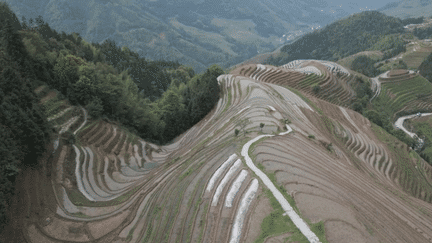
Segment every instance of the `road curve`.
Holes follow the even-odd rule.
[[[417,113],[415,114],[413,114],[405,116],[398,118],[396,122],[395,123],[396,128],[399,129],[400,129],[410,136],[410,137],[414,138],[415,136],[419,137],[414,133],[410,132],[403,126],[403,124],[406,119],[410,119],[418,116]],[[427,116],[432,115],[432,113],[420,113],[420,116]],[[424,144],[424,142],[423,140],[419,138],[421,144]]]
[[[403,123],[406,119],[410,119],[416,117],[418,113],[414,114],[413,114],[405,116],[398,118],[396,122],[395,121],[395,126],[400,129],[402,130],[411,137],[413,138],[417,134],[408,131],[403,125]],[[432,115],[432,113],[420,113],[420,116],[427,116]]]
[[[270,190],[281,205],[283,209],[293,222],[296,226],[308,240],[312,243],[320,243],[319,238],[311,231],[309,227],[297,213],[296,213],[282,194],[273,184],[269,178],[259,169],[255,165],[251,159],[248,155],[249,148],[251,144],[264,137],[271,137],[275,135],[261,135],[251,140],[244,145],[242,149],[241,154],[245,159],[247,165],[263,182]],[[287,134],[293,130],[287,125],[288,131],[277,135],[279,136]]]

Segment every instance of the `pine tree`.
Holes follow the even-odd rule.
[[[28,28],[25,16],[22,16],[22,25],[23,29],[27,29]]]

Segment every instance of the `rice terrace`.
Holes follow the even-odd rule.
[[[35,82],[31,90],[54,134],[50,137],[47,152],[42,154],[40,166],[26,167],[16,177],[16,189],[10,205],[11,220],[0,235],[0,242],[55,243],[66,242],[122,243],[149,242],[254,242],[258,243],[301,242],[325,243],[370,242],[432,242],[432,165],[431,161],[432,84],[425,73],[424,62],[432,52],[432,45],[416,37],[410,43],[400,42],[409,47],[395,54],[392,49],[366,48],[357,54],[345,53],[340,62],[314,58],[281,55],[284,49],[259,63],[247,62],[235,65],[226,72],[214,65],[196,79],[192,70],[179,65],[165,70],[159,77],[175,77],[159,101],[142,98],[127,71],[117,72],[114,67],[103,62],[102,52],[108,45],[88,44],[92,58],[100,58],[99,62],[73,56],[85,51],[48,51],[57,46],[76,48],[74,41],[81,43],[75,35],[60,44],[51,38],[46,44],[41,36],[28,30],[21,33],[29,56],[37,60],[36,50],[44,50],[48,59],[41,63],[56,70],[65,69],[65,74],[52,77],[67,80],[75,74],[70,67],[76,66],[78,81],[72,85],[70,81],[54,86],[48,82]],[[184,112],[196,103],[204,106],[207,100],[200,96],[190,95],[196,90],[213,97],[215,104],[195,124],[191,113],[191,126],[164,145],[139,136],[133,120],[126,124],[100,114],[118,109],[125,116],[152,122],[160,113],[133,113],[132,109],[151,109],[164,108],[160,126],[142,126],[155,134],[170,131],[183,122],[173,114]],[[10,62],[16,63],[2,70],[0,83],[9,85],[5,93],[16,88],[10,77],[27,61],[11,59],[5,50],[0,49],[0,66]],[[48,77],[40,64],[33,69],[42,77]],[[358,58],[368,61],[375,60],[373,65],[357,65]],[[118,48],[119,53],[139,57],[126,48]],[[105,100],[90,98],[99,92],[107,95]],[[96,86],[99,79],[113,86]],[[3,139],[10,142],[15,136],[8,133]],[[412,26],[404,28],[400,31],[413,31]],[[21,71],[15,80],[23,80]],[[86,99],[92,100],[83,105],[79,102]],[[217,86],[220,94],[212,93]],[[168,33],[162,39],[172,38]],[[393,59],[397,54],[405,57]],[[191,101],[189,106],[179,105]],[[0,112],[7,109],[0,105]]]
[[[328,69],[315,60],[301,72],[284,67],[257,65],[244,66],[218,78],[223,94],[216,107],[199,123],[167,146],[157,146],[128,133],[115,125],[102,121],[95,121],[87,119],[85,109],[71,106],[45,87],[40,87],[41,102],[52,104],[49,120],[58,124],[59,133],[70,131],[78,135],[75,145],[60,145],[54,152],[53,181],[45,180],[41,171],[32,175],[37,182],[24,190],[32,203],[19,213],[28,216],[34,209],[39,212],[37,218],[30,217],[26,222],[25,239],[31,242],[172,242],[251,242],[255,240],[277,242],[284,238],[301,242],[307,239],[311,242],[432,242],[432,167],[420,159],[403,144],[385,134],[381,129],[357,113],[345,108],[314,97],[305,84],[322,83],[323,90],[337,92],[339,99],[334,101],[341,104],[350,98],[350,74],[348,70],[332,67]],[[238,122],[248,121],[241,135],[237,136],[232,132]],[[284,86],[298,87],[304,95],[299,95]],[[340,79],[335,76],[339,72],[343,72]],[[259,130],[259,123],[264,123],[264,127]]]

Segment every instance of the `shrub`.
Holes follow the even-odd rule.
[[[362,104],[358,103],[360,102],[355,102],[354,104],[353,102],[352,109],[357,112],[362,113],[363,109]]]
[[[240,131],[237,129],[235,129],[235,136],[239,136],[238,135]]]
[[[262,132],[262,128],[263,128],[265,124],[264,123],[260,123],[260,128]]]
[[[280,119],[281,123],[286,124],[291,124],[291,121],[288,119],[281,119],[281,121]]]
[[[315,83],[312,87],[313,92],[316,94],[317,94],[321,89],[320,85],[316,84]]]
[[[102,114],[104,110],[103,108],[102,101],[98,98],[94,98],[91,102],[87,104],[86,108],[90,116],[91,116],[94,118],[99,118]]]
[[[378,70],[375,68],[374,63],[375,65],[375,60],[367,56],[359,56],[355,58],[352,63],[352,69],[367,76],[372,77],[376,76],[377,73],[378,75]]]
[[[309,135],[308,138],[315,139],[315,136],[313,135]]]
[[[331,143],[327,145],[327,150],[331,152],[333,149],[332,143]]]
[[[364,116],[368,118],[369,120],[382,127],[383,125],[383,121],[382,116],[379,115],[377,111],[373,110],[367,110],[369,111],[365,112]]]
[[[65,132],[64,135],[64,139],[66,140],[67,144],[71,144],[69,145],[75,144],[76,140],[76,136],[74,135],[72,131],[69,130]]]

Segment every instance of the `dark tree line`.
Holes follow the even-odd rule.
[[[420,74],[424,77],[430,82],[432,82],[432,54],[430,54],[420,65],[418,68]]]
[[[415,28],[413,32],[413,35],[420,39],[428,39],[432,38],[432,27],[427,27],[429,28]]]
[[[424,19],[424,18],[422,15],[421,17],[415,18],[407,18],[402,20],[403,25],[415,24],[419,24],[423,23]]]
[[[43,108],[38,105],[38,99],[33,91],[35,88],[34,82],[38,80],[35,70],[35,60],[29,56],[20,36],[18,33],[22,28],[15,15],[5,3],[0,3],[0,159],[0,222],[5,223],[8,221],[6,215],[12,194],[13,196],[15,178],[24,166],[37,166],[38,159],[45,151],[45,145],[50,141],[51,129],[52,129],[46,121]],[[0,224],[0,228],[4,225]]]

